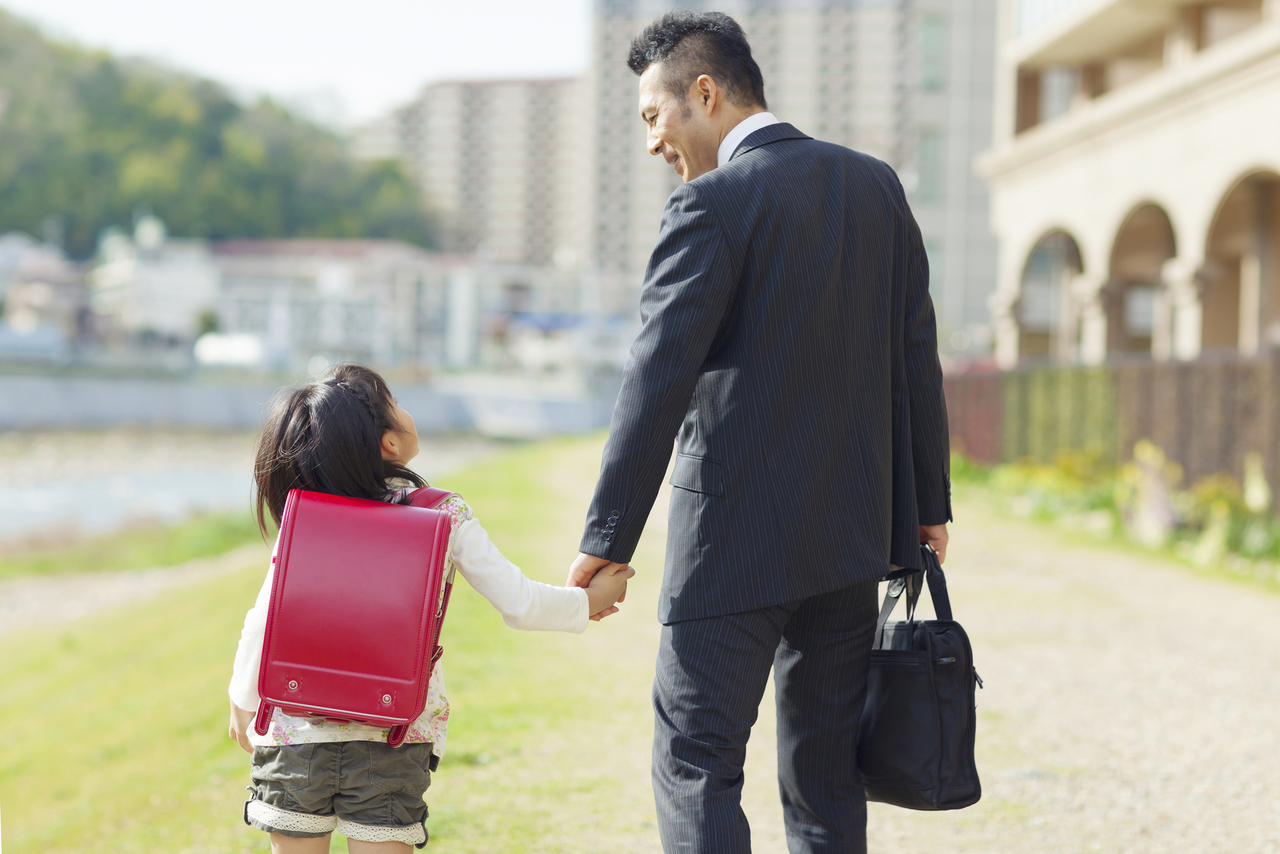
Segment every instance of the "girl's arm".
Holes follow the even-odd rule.
[[[581,588],[559,587],[528,579],[519,568],[500,553],[478,521],[473,518],[462,523],[458,529],[452,555],[458,570],[468,582],[500,612],[508,626],[521,630],[566,631],[579,633],[585,630],[589,621],[589,607],[587,591]]]
[[[257,711],[259,700],[257,687],[265,629],[274,574],[275,558],[273,549],[272,563],[253,607],[247,612],[236,654],[229,690],[230,699],[238,708],[251,712]]]

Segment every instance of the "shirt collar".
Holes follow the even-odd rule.
[[[780,122],[772,113],[768,111],[754,114],[744,119],[730,131],[718,148],[718,158],[717,167],[725,165],[730,159],[737,148],[750,134],[760,129]]]

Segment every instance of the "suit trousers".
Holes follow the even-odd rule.
[[[747,744],[772,666],[776,677],[778,775],[790,854],[866,854],[866,800],[855,762],[858,729],[864,703],[877,611],[877,584],[873,581],[786,604],[710,618],[682,621],[663,626],[653,691],[655,725],[652,770],[660,837],[665,854],[747,854],[750,850],[750,828],[740,803]]]

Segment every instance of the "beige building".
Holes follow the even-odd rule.
[[[764,76],[769,108],[778,118],[819,139],[861,150],[885,161],[899,171],[929,250],[935,302],[943,327],[942,349],[969,352],[989,342],[987,299],[995,285],[995,243],[990,231],[986,186],[973,169],[973,157],[990,146],[996,0],[731,0],[688,4],[688,8],[724,11],[743,26]],[[657,236],[662,207],[679,180],[672,170],[646,152],[644,128],[638,117],[636,76],[625,65],[631,39],[671,5],[660,0],[596,0],[591,74],[594,127],[590,257],[598,271],[606,303],[635,305],[644,268]]]
[[[1254,354],[1268,342],[1280,342],[1280,13],[1278,0],[1233,0],[1184,4],[1168,0],[1001,0],[994,143],[981,163],[992,191],[992,223],[999,239],[999,284],[993,302],[999,362],[1007,367],[1032,358],[1096,363],[1128,356],[1189,359],[1214,350]]]
[[[583,168],[581,130],[586,122],[582,82],[576,78],[441,82],[426,86],[414,101],[385,118],[365,126],[356,135],[353,148],[358,155],[369,158],[403,157],[417,178],[429,202],[442,215],[444,251],[471,254],[493,263],[572,267],[581,262],[585,224],[586,173]]]

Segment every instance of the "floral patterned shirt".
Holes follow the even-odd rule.
[[[588,623],[588,607],[585,589],[557,587],[528,579],[514,564],[502,557],[461,497],[454,495],[439,506],[452,518],[446,572],[452,567],[499,610],[509,626],[530,630],[556,630],[582,632]],[[229,692],[232,701],[240,708],[250,711],[258,709],[257,681],[276,558],[273,549],[272,563],[253,608],[247,614],[238,649]],[[388,729],[359,724],[283,714],[277,707],[265,737],[250,729],[249,740],[256,746],[363,740],[386,741]],[[405,743],[430,743],[437,758],[444,754],[450,708],[446,695],[442,663],[437,661],[429,681],[425,710],[410,726]],[[409,490],[398,489],[391,499],[402,503]]]

